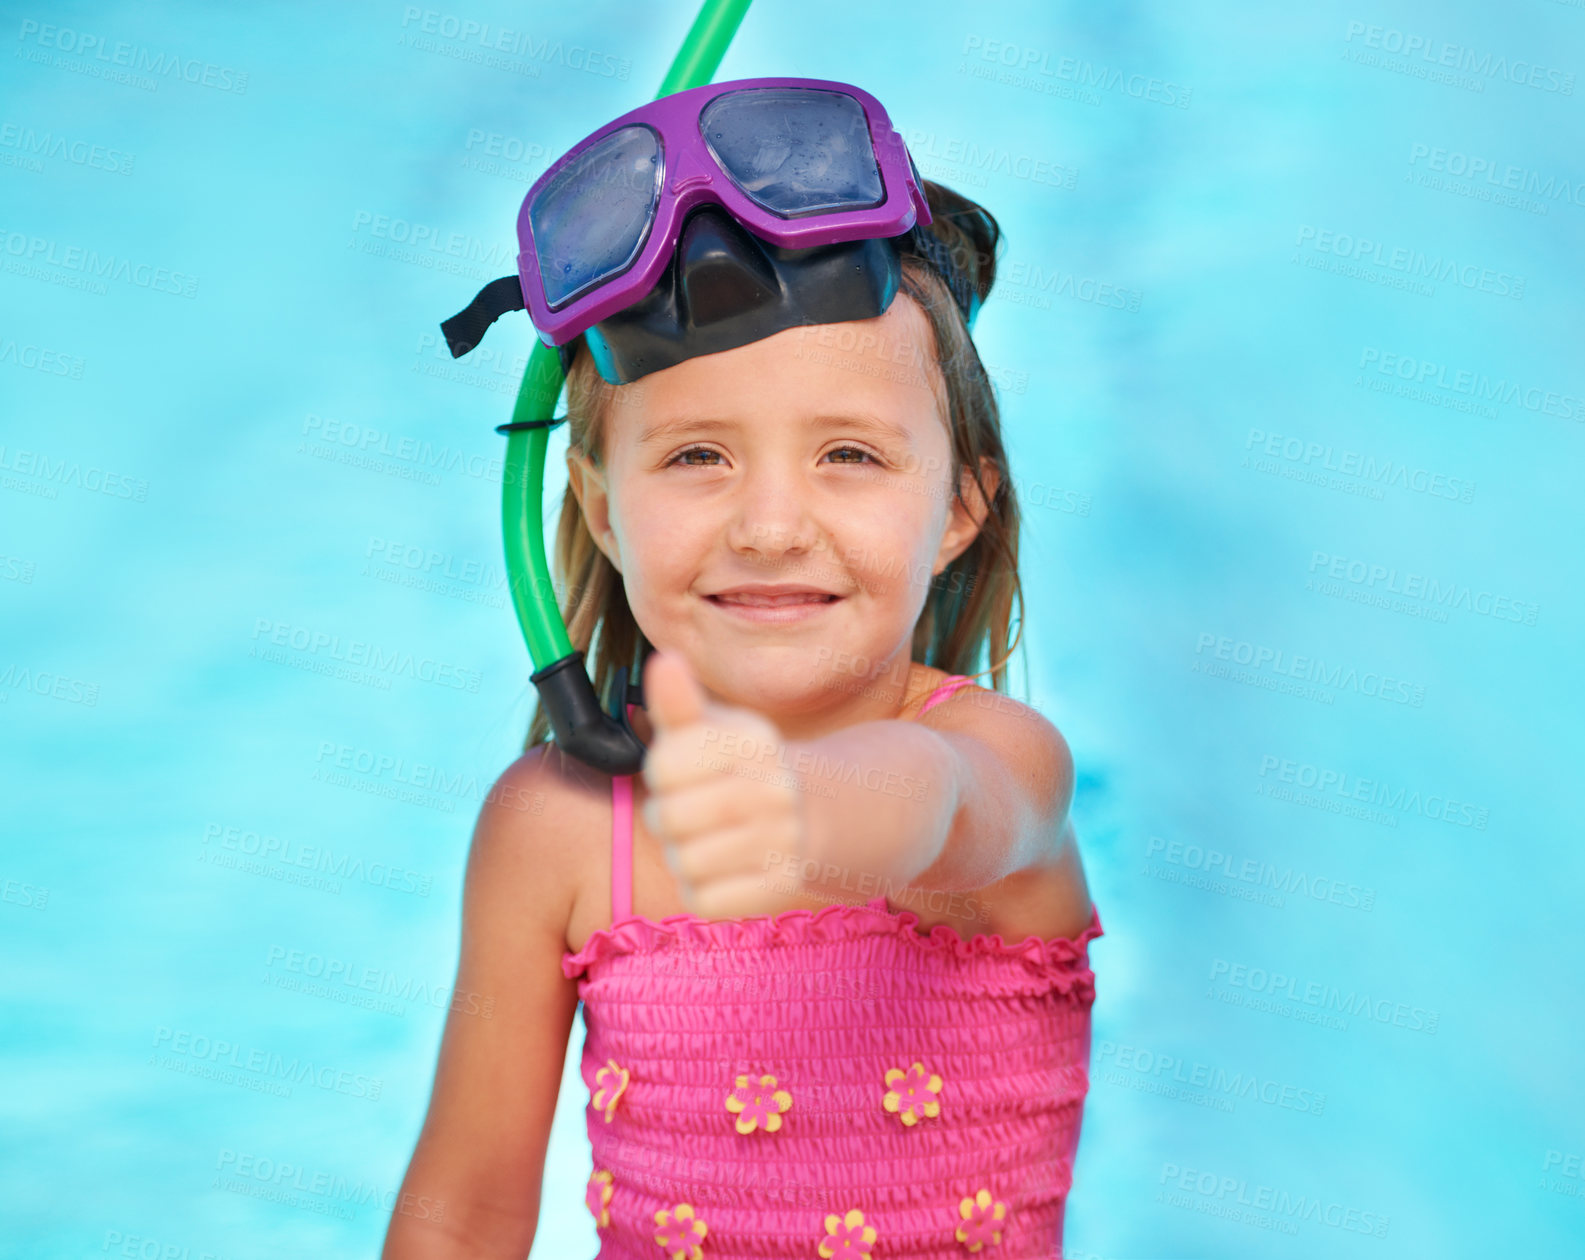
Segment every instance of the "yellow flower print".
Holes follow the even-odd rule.
[[[593,1172],[587,1183],[586,1194],[586,1205],[595,1219],[597,1228],[607,1227],[611,1223],[608,1208],[613,1192],[613,1173],[608,1170],[598,1170]]]
[[[695,1208],[689,1203],[679,1203],[672,1209],[661,1209],[655,1213],[656,1224],[660,1227],[654,1236],[656,1242],[663,1248],[670,1260],[702,1260],[703,1254],[701,1245],[707,1231],[706,1223],[695,1215]]]
[[[1007,1215],[1007,1205],[993,1197],[989,1190],[981,1188],[973,1198],[965,1197],[960,1201],[959,1211],[965,1222],[957,1228],[955,1238],[971,1252],[976,1252],[986,1245],[999,1245],[1002,1240],[1002,1226]]]
[[[885,1083],[889,1087],[883,1099],[884,1110],[897,1114],[904,1125],[914,1126],[921,1117],[937,1118],[941,1109],[939,1098],[943,1085],[942,1078],[936,1074],[927,1074],[921,1062],[915,1061],[907,1071],[895,1068],[889,1069],[885,1075]]]
[[[818,1254],[825,1260],[871,1260],[870,1248],[875,1242],[877,1231],[873,1226],[865,1225],[862,1211],[854,1208],[840,1218],[835,1214],[827,1215],[824,1223],[826,1234],[818,1246]]]
[[[786,1112],[793,1103],[789,1091],[776,1089],[777,1079],[774,1075],[763,1075],[753,1084],[746,1073],[736,1076],[735,1088],[726,1096],[725,1105],[727,1110],[737,1116],[735,1126],[738,1133],[746,1135],[762,1125],[766,1132],[777,1132],[782,1124],[781,1113]]]
[[[630,1075],[627,1070],[618,1066],[614,1060],[608,1059],[607,1065],[598,1069],[595,1075],[596,1087],[592,1096],[592,1104],[596,1110],[603,1111],[605,1121],[609,1123],[618,1100],[623,1094],[629,1083]]]

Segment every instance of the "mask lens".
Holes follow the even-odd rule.
[[[849,94],[825,89],[783,88],[738,89],[714,98],[700,114],[702,136],[721,169],[746,196],[765,210],[784,218],[879,206],[886,198],[862,104]]]
[[[549,306],[554,309],[630,267],[640,253],[652,222],[661,187],[662,153],[658,134],[647,126],[635,124],[620,129],[601,139],[561,169],[537,196],[529,211],[540,276]]]

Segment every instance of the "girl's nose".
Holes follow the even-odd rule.
[[[809,509],[808,490],[794,474],[763,468],[741,482],[726,539],[734,550],[772,555],[788,552],[809,552],[818,538],[818,530]]]

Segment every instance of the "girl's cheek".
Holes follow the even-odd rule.
[[[643,552],[662,557],[676,547],[690,545],[690,538],[701,530],[704,515],[696,504],[685,503],[679,496],[668,492],[663,484],[646,484],[624,496],[622,510],[623,522],[629,545]]]
[[[893,566],[909,560],[930,542],[931,523],[917,505],[890,503],[881,510],[850,510],[838,514],[834,527],[838,536],[837,547],[839,551],[850,551],[865,564],[878,567]]]
[[[639,528],[635,537],[639,579],[650,595],[664,597],[689,586],[699,577],[702,566],[706,566],[719,534],[700,529],[701,521],[674,520],[669,524],[658,523],[652,528]]]

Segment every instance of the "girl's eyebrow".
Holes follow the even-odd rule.
[[[737,428],[735,422],[724,419],[701,418],[684,416],[665,421],[652,422],[641,429],[637,439],[638,445],[644,445],[662,438],[668,438],[685,433],[706,433]]]
[[[812,417],[805,422],[807,427],[817,431],[855,427],[872,431],[910,448],[914,442],[914,435],[903,425],[865,413],[820,415]],[[682,416],[670,420],[654,422],[642,428],[637,439],[639,445],[684,434],[701,434],[737,430],[740,422],[724,418]]]

